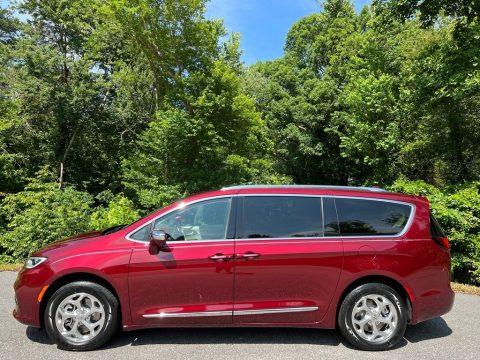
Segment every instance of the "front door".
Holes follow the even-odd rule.
[[[329,219],[323,220],[321,197],[296,196],[243,196],[238,197],[239,205],[237,216],[238,232],[235,248],[236,258],[234,323],[249,324],[308,324],[319,322],[326,312],[335,291],[341,271],[343,252],[343,246],[340,238],[326,238],[324,231],[338,230],[336,214],[325,214]],[[324,229],[323,222],[327,224]]]
[[[232,197],[221,197],[193,203],[164,215],[152,222],[150,229],[163,230],[172,237],[157,255],[150,255],[148,251],[148,243],[140,243],[134,248],[130,264],[129,281],[129,289],[132,320],[135,325],[160,326],[171,324],[232,324],[234,267],[234,245],[233,234],[235,206]]]

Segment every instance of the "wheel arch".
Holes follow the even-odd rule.
[[[412,309],[412,301],[411,296],[408,290],[401,283],[394,279],[390,277],[381,275],[367,275],[352,281],[349,285],[345,287],[337,303],[335,317],[335,326],[338,327],[338,317],[341,305],[346,296],[354,289],[359,286],[369,283],[380,283],[389,286],[395,290],[402,298],[407,308],[408,317],[407,320],[409,324],[412,319],[413,312]]]
[[[118,293],[112,284],[104,278],[98,275],[86,272],[74,272],[61,276],[53,281],[49,286],[45,292],[41,300],[39,308],[39,313],[40,327],[44,329],[44,313],[46,309],[48,302],[54,293],[63,286],[70,283],[77,281],[87,281],[92,282],[105,287],[117,298],[119,306],[118,310],[119,322],[122,325],[122,310],[121,312],[122,305]]]

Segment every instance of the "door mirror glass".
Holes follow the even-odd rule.
[[[153,255],[158,254],[158,253],[166,244],[166,243],[168,236],[163,230],[154,230],[150,233],[149,240],[150,240],[149,245],[149,253]]]

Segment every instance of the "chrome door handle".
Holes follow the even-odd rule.
[[[241,259],[252,260],[256,258],[260,257],[260,254],[251,252],[247,252],[247,253],[242,254],[238,254],[237,253],[236,258]]]
[[[233,258],[233,256],[226,255],[219,253],[208,257],[209,259],[214,261],[217,262],[224,262],[229,260]]]

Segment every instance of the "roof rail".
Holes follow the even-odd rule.
[[[379,187],[349,186],[324,185],[264,185],[261,184],[257,185],[238,185],[234,186],[224,187],[220,190],[232,190],[255,189],[277,189],[286,188],[309,189],[311,188],[331,190],[350,190],[355,191],[355,190],[375,192],[388,192],[384,189]]]

